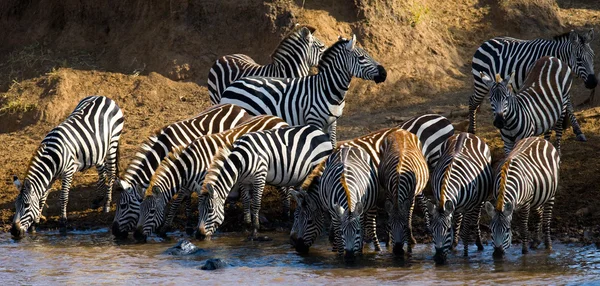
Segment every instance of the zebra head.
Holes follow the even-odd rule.
[[[345,65],[347,70],[351,76],[361,78],[367,80],[372,80],[378,83],[385,82],[387,75],[385,68],[375,60],[363,49],[356,45],[356,36],[353,34],[352,39],[348,40],[340,37],[338,43],[344,46],[341,49],[345,57],[345,62],[335,63],[341,66]],[[328,49],[333,51],[338,44],[337,44]],[[336,59],[333,61],[340,61],[340,59]],[[323,55],[324,60],[327,56]]]
[[[140,205],[143,199],[140,192],[141,187],[124,180],[117,180],[115,183],[115,190],[119,191],[120,195],[119,204],[118,202],[112,226],[112,234],[117,238],[126,238],[129,231],[133,231],[138,221],[140,212]]]
[[[428,210],[431,215],[430,230],[432,234],[435,250],[434,261],[439,264],[442,264],[446,262],[448,252],[451,248],[453,243],[454,231],[452,227],[452,219],[455,207],[454,203],[450,200],[446,200],[442,207],[437,207],[433,204],[428,202],[427,204]]]
[[[36,189],[36,184],[32,182],[29,178],[26,178],[22,184],[16,175],[13,179],[14,184],[19,192],[15,202],[15,209],[16,209],[11,229],[11,234],[15,239],[19,239],[23,237],[25,232],[34,222],[38,222],[41,212],[40,199],[37,194],[39,193]]]
[[[298,191],[292,190],[292,195],[296,201],[296,208],[294,214],[294,222],[290,234],[290,242],[295,248],[298,253],[307,253],[310,247],[314,242],[316,238],[320,235],[324,225],[324,215],[323,211],[319,205],[318,196],[316,192],[317,196],[313,196],[306,191],[302,190]],[[318,182],[313,181],[312,186],[318,186]]]
[[[280,63],[280,66],[289,66],[290,61],[295,62],[299,65],[298,68],[302,71],[301,74],[308,74],[310,67],[318,66],[321,57],[326,49],[326,46],[318,38],[314,36],[315,28],[310,26],[296,24],[293,31],[287,37],[283,39],[281,43],[273,54],[272,57],[274,61]]]
[[[586,88],[591,89],[595,88],[598,82],[594,72],[594,53],[589,43],[593,40],[593,29],[590,29],[588,32],[581,35],[572,30],[569,34],[569,42],[571,43],[571,47],[569,58],[569,64],[576,74],[584,80],[585,86]]]
[[[363,243],[363,231],[361,225],[361,218],[363,211],[363,206],[361,202],[357,202],[354,211],[350,211],[350,207],[346,210],[342,207],[338,205],[334,205],[334,210],[336,211],[337,219],[340,223],[339,237],[341,240],[339,245],[343,247],[344,255],[345,259],[353,260],[356,255],[362,253]]]
[[[489,88],[490,100],[494,117],[493,123],[496,128],[500,129],[504,128],[506,121],[506,116],[508,112],[509,108],[509,101],[512,95],[512,87],[510,83],[512,82],[514,75],[514,71],[504,79],[501,78],[499,74],[496,74],[495,80],[493,80],[487,75],[480,71],[480,75],[483,81]]]
[[[134,238],[139,241],[144,242],[148,236],[155,232],[157,228],[161,225],[164,220],[164,210],[166,203],[162,197],[160,188],[157,186],[152,186],[152,194],[146,196],[143,200],[140,207],[140,214],[136,229],[134,233]]]
[[[199,221],[195,237],[201,240],[210,239],[210,236],[214,234],[219,225],[224,221],[224,211],[225,199],[218,195],[214,184],[205,182],[201,189],[198,201]]]
[[[390,233],[391,237],[391,241],[393,246],[393,253],[397,256],[401,257],[404,256],[404,243],[409,237],[409,232],[408,223],[409,211],[412,203],[409,199],[401,203],[397,201],[395,203],[390,200],[386,200],[385,205],[385,209],[388,216],[388,229]]]
[[[512,203],[506,202],[502,209],[497,209],[489,201],[485,203],[485,210],[491,218],[490,225],[492,240],[494,248],[493,257],[496,258],[500,258],[504,256],[505,250],[509,248],[512,242],[512,237],[511,224],[514,207]]]

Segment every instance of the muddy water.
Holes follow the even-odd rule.
[[[3,285],[24,284],[149,284],[211,283],[224,284],[273,284],[277,283],[294,284],[337,284],[370,285],[408,283],[421,285],[434,284],[450,285],[455,284],[526,284],[530,285],[600,283],[600,255],[594,246],[580,247],[556,244],[554,251],[537,250],[525,256],[521,256],[519,246],[512,247],[503,262],[495,262],[491,257],[491,247],[480,253],[473,251],[469,260],[461,257],[462,251],[450,256],[448,265],[438,266],[433,265],[431,245],[417,245],[412,258],[406,262],[396,261],[389,252],[375,253],[367,248],[364,257],[352,265],[347,265],[329,250],[326,239],[319,240],[308,256],[300,256],[289,246],[287,233],[268,233],[274,240],[269,242],[245,242],[243,234],[228,234],[219,236],[208,242],[191,241],[206,251],[197,255],[178,257],[163,254],[166,249],[176,243],[177,238],[164,242],[152,238],[148,244],[136,244],[132,242],[115,243],[107,229],[96,231],[72,232],[65,237],[53,232],[39,233],[17,242],[13,241],[7,233],[0,234],[0,279]],[[214,257],[226,259],[233,266],[215,271],[204,271],[199,269],[206,259]],[[174,232],[173,237],[181,236]]]

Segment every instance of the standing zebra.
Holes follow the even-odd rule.
[[[306,253],[315,240],[320,234],[323,228],[325,215],[320,205],[318,188],[323,167],[316,168],[306,180],[303,184],[300,191],[293,191],[292,194],[296,200],[296,209],[294,213],[294,222],[290,234],[290,241],[297,251],[301,253]],[[449,120],[442,116],[434,114],[413,117],[404,123],[399,127],[417,135],[422,145],[422,150],[431,170],[435,166],[439,157],[442,144],[454,134],[454,129]],[[379,151],[381,147],[381,142],[388,134],[397,129],[391,128],[381,130],[350,141],[343,142],[343,144],[359,147],[369,151],[372,159],[376,162],[376,166],[379,167]],[[424,205],[425,199],[421,194],[417,197],[425,213],[426,224],[428,227],[428,216]]]
[[[221,95],[232,82],[243,77],[252,76],[290,78],[303,77],[309,75],[310,68],[318,65],[321,56],[325,49],[325,45],[317,38],[312,34],[316,31],[313,27],[296,25],[290,34],[285,37],[272,55],[272,63],[265,65],[259,65],[252,59],[246,55],[242,54],[236,54],[224,56],[218,59],[213,65],[209,72],[208,79],[208,87],[211,103],[216,105],[220,101]]]
[[[376,250],[380,251],[380,245],[376,233],[376,216],[377,212],[376,203],[378,198],[379,184],[375,163],[367,151],[360,147],[348,146],[342,146],[334,151],[327,159],[320,181],[320,199],[323,208],[329,212],[332,220],[332,230],[334,238],[334,248],[340,255],[344,253],[346,258],[351,259],[357,254],[362,253],[363,243],[363,230],[365,238],[372,239]]]
[[[386,194],[385,209],[388,215],[388,228],[391,234],[394,255],[404,256],[404,243],[407,242],[407,247],[408,253],[412,253],[412,247],[415,242],[412,232],[412,216],[416,197],[422,198],[422,193],[429,179],[429,171],[428,166],[421,149],[421,144],[417,136],[405,130],[401,129],[386,136],[381,146],[381,163],[378,170],[379,178],[381,184],[386,190]]]
[[[505,251],[512,243],[511,223],[514,211],[518,212],[521,221],[522,249],[523,254],[528,253],[528,218],[531,209],[536,217],[535,235],[531,248],[535,248],[539,245],[541,228],[543,227],[546,249],[551,249],[550,225],[552,210],[559,180],[560,157],[556,149],[547,141],[538,137],[531,137],[519,141],[511,152],[499,166],[499,171],[496,175],[493,194],[495,205],[486,202],[485,207],[486,211],[491,218],[490,226],[494,248],[493,257],[502,257]]]
[[[443,148],[444,152],[431,176],[431,182],[435,204],[428,203],[429,211],[432,215],[431,228],[435,250],[434,260],[440,264],[445,263],[448,251],[458,239],[459,233],[464,245],[464,256],[468,257],[468,247],[471,242],[472,234],[476,235],[475,241],[479,251],[483,250],[479,225],[481,208],[491,189],[492,181],[491,153],[486,143],[473,134],[467,133],[460,133],[453,136],[445,143]],[[456,226],[456,232],[452,226],[453,216]]]
[[[327,135],[314,126],[307,125],[248,133],[238,138],[232,145],[232,149],[221,149],[220,153],[215,157],[207,173],[199,195],[199,222],[196,237],[202,239],[213,234],[218,226],[223,222],[225,200],[233,188],[239,187],[241,193],[248,192],[248,197],[252,198],[252,218],[245,217],[245,224],[252,223],[253,227],[252,238],[256,238],[257,232],[260,226],[259,219],[259,213],[264,185],[269,184],[277,187],[296,186],[301,184],[313,168],[330,154],[332,150],[332,146]]]
[[[218,133],[199,137],[186,147],[174,152],[163,161],[153,177],[147,190],[141,206],[140,218],[137,225],[137,229],[134,235],[139,241],[145,241],[147,236],[156,231],[166,220],[165,227],[170,226],[183,198],[189,198],[192,192],[201,187],[207,170],[218,149],[223,148],[229,149],[234,141],[242,135],[250,132],[285,127],[289,126],[281,118],[268,115],[262,115],[254,118],[232,129]],[[188,223],[185,228],[190,233],[194,232],[191,223],[191,209],[187,210]],[[165,213],[166,205],[171,200],[171,206],[169,211]],[[177,197],[172,200],[177,192]]]
[[[335,128],[337,119],[341,116],[345,103],[345,95],[349,87],[352,77],[358,77],[369,80],[373,80],[377,83],[384,82],[386,78],[386,70],[366,53],[362,48],[356,46],[356,39],[354,35],[351,40],[341,39],[325,51],[319,64],[319,74],[298,78],[245,77],[232,83],[222,95],[220,103],[234,103],[244,108],[254,115],[263,114],[277,115],[293,126],[310,124],[330,134],[334,146],[336,141]]]
[[[571,69],[574,69],[576,74],[584,80],[586,89],[594,89],[597,85],[593,62],[594,54],[590,44],[593,38],[593,28],[581,35],[574,31],[555,37],[551,40],[542,39],[526,40],[521,40],[508,37],[498,37],[487,41],[480,46],[474,55],[472,61],[472,72],[474,79],[474,93],[469,99],[469,126],[468,130],[471,134],[476,132],[476,113],[484,97],[489,92],[489,87],[485,82],[481,73],[489,75],[499,74],[502,79],[509,76],[511,72],[515,72],[513,86],[514,90],[521,90],[531,67],[538,59],[547,56],[553,56],[558,58],[569,65]]]
[[[90,96],[81,100],[72,113],[60,124],[47,134],[36,151],[29,164],[27,174],[22,184],[15,176],[15,185],[20,192],[15,202],[16,210],[11,230],[11,234],[16,238],[21,238],[26,230],[34,223],[39,222],[39,218],[51,185],[57,177],[61,177],[62,183],[60,200],[61,204],[60,227],[61,232],[66,232],[68,196],[74,173],[95,166],[99,174],[98,189],[105,192],[106,201],[104,207],[104,213],[110,210],[112,186],[118,172],[118,158],[119,140],[123,127],[124,120],[122,111],[113,100],[102,96]]]
[[[560,154],[560,146],[565,116],[569,116],[573,130],[579,141],[586,141],[585,136],[582,132],[574,115],[569,91],[572,83],[571,74],[571,69],[556,57],[544,57],[535,62],[518,93],[514,94],[508,86],[510,75],[503,80],[497,73],[495,81],[483,74],[482,79],[490,89],[490,100],[494,115],[494,126],[500,129],[501,136],[504,142],[504,148],[506,155],[511,151],[516,141],[532,136],[544,134],[549,140],[551,130],[554,129],[556,133],[557,148]]]
[[[243,108],[232,104],[224,104],[213,106],[194,117],[165,126],[147,139],[142,145],[129,165],[123,178],[117,181],[116,189],[121,191],[121,196],[116,211],[112,227],[112,234],[117,237],[127,237],[129,231],[133,231],[139,218],[140,207],[144,190],[148,187],[152,176],[162,160],[177,146],[186,146],[195,139],[203,135],[222,132],[243,123],[252,118]]]

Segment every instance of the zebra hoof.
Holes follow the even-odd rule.
[[[582,133],[580,135],[579,133],[576,137],[576,141],[585,142],[587,142],[587,140],[586,136]]]

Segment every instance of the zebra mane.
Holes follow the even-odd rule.
[[[271,58],[275,58],[276,56],[279,52],[281,47],[285,44],[286,44],[288,40],[293,37],[299,35],[300,31],[304,28],[307,28],[310,32],[312,35],[316,30],[316,28],[312,26],[306,25],[302,25],[296,24],[289,33],[286,34],[283,38],[283,39],[271,54]]]
[[[231,153],[231,147],[223,147],[218,149],[207,171],[204,181],[203,186],[210,184],[214,184],[218,180],[218,176],[216,174],[219,169],[224,163],[227,159]]]
[[[340,182],[345,192],[346,197],[347,199],[349,213],[350,212],[352,211],[352,209],[351,195],[346,181],[345,173],[345,170],[343,167],[340,177]]]
[[[500,173],[500,183],[498,197],[496,204],[496,210],[500,212],[504,210],[504,204],[506,188],[506,182],[508,170],[513,159],[509,157],[502,166]]]
[[[442,181],[442,186],[440,192],[440,203],[439,207],[443,210],[446,199],[446,194],[447,185],[452,169],[453,159],[452,159],[446,169],[444,173],[444,177]]]
[[[165,172],[167,168],[175,162],[180,156],[184,150],[186,146],[174,146],[172,151],[162,160],[157,169],[152,177],[146,190],[145,195],[146,196],[152,195],[152,189],[156,182],[160,174]]]
[[[400,129],[397,131],[392,133],[387,136],[386,140],[392,140],[391,142],[393,150],[397,155],[398,153],[398,162],[396,168],[396,170],[399,174],[403,166],[404,161],[403,158],[406,154],[402,151],[406,149],[406,145],[407,143],[405,139],[405,134],[402,133]]]
[[[319,62],[319,71],[320,71],[322,67],[322,63],[323,63],[330,60],[329,58],[335,56],[336,51],[344,48],[343,44],[344,45],[346,45],[350,40],[344,38],[340,38],[337,42],[332,45],[323,52],[321,59]]]
[[[46,143],[41,143],[36,149],[34,152],[34,153],[30,158],[28,162],[26,170],[26,174],[29,174],[29,172],[31,168],[36,157],[38,157],[46,147]]]
[[[303,183],[301,187],[301,189],[306,190],[308,191],[313,183],[313,182],[317,177],[321,176],[325,167],[325,164],[327,160],[325,159],[320,162],[316,167],[314,167],[310,174],[307,176]]]

